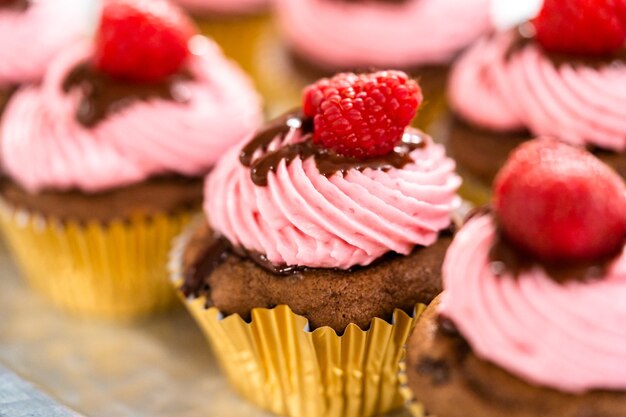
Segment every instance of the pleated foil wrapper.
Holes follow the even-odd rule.
[[[423,405],[417,402],[408,384],[406,357],[406,349],[403,347],[399,367],[399,372],[398,376],[400,385],[400,393],[404,401],[406,407],[414,417],[427,417]],[[435,416],[427,416],[431,417]]]
[[[96,221],[84,223],[47,218],[40,214],[18,209],[0,200],[0,227],[14,259],[21,273],[33,289],[62,309],[75,315],[120,320],[133,319],[170,308],[177,303],[177,298],[168,280],[167,259],[172,239],[177,236],[196,212],[188,212],[150,216],[140,216],[103,223]]]
[[[417,305],[413,317],[400,310],[394,311],[392,323],[377,318],[373,319],[369,330],[363,330],[355,325],[349,325],[342,336],[327,326],[310,331],[307,318],[296,314],[285,304],[271,309],[259,308],[253,310],[250,322],[246,322],[238,315],[223,316],[217,308],[206,308],[207,301],[204,297],[185,299],[179,291],[188,309],[204,333],[232,387],[244,397],[261,408],[289,417],[363,417],[379,415],[401,407],[403,402],[399,392],[398,365],[404,345],[416,319],[425,309],[424,305]],[[183,284],[183,256],[185,247],[199,223],[190,226],[175,242],[170,257],[170,269],[172,282],[177,289]]]

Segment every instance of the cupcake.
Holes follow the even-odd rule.
[[[375,68],[393,68],[405,70],[418,77],[427,99],[419,124],[428,124],[431,120],[435,110],[443,105],[443,92],[449,64],[458,52],[491,29],[489,0],[470,0],[462,2],[451,0],[362,0],[358,1],[338,0],[276,0],[276,10],[279,26],[286,43],[285,54],[290,64],[286,69],[298,75],[305,85],[313,79],[339,71]],[[275,59],[267,59],[267,70],[277,82],[288,74],[274,71],[279,65],[272,65]]]
[[[181,237],[172,252],[171,265],[173,279],[186,304],[211,343],[220,362],[234,388],[252,402],[275,413],[290,416],[376,416],[402,405],[397,390],[396,369],[402,346],[419,311],[440,292],[440,267],[450,239],[451,213],[460,201],[456,195],[460,180],[454,172],[454,162],[445,155],[444,149],[423,132],[407,127],[421,100],[419,86],[402,72],[384,72],[366,75],[342,74],[306,88],[303,109],[292,111],[259,130],[246,144],[227,153],[206,180],[205,217]]]
[[[5,174],[0,186],[0,223],[21,270],[33,286],[60,307],[79,314],[121,318],[134,317],[167,307],[176,299],[167,279],[166,262],[170,239],[180,232],[191,216],[201,208],[203,177],[228,147],[241,141],[257,127],[261,120],[259,100],[245,74],[226,59],[213,42],[195,33],[193,25],[181,11],[164,1],[112,0],[104,6],[96,41],[73,44],[55,58],[39,86],[27,86],[16,93],[6,109],[0,131],[0,157]],[[152,43],[145,43],[146,33],[151,35]]]
[[[222,47],[226,55],[236,60],[253,78],[255,74],[255,59],[259,41],[265,32],[271,29],[269,13],[269,0],[174,0],[191,12],[203,33],[212,38]]]
[[[485,37],[469,49],[456,63],[452,70],[448,90],[450,104],[456,116],[450,135],[450,152],[457,160],[461,171],[488,187],[513,148],[534,136],[549,135],[588,149],[615,168],[622,176],[626,175],[626,106],[626,90],[620,88],[626,78],[625,56],[626,20],[621,12],[622,1],[601,0],[590,2],[575,0],[546,0],[538,16],[531,22],[510,30]]]
[[[588,152],[550,139],[527,142],[515,150],[495,181],[493,208],[476,212],[456,235],[447,253],[443,268],[444,292],[421,316],[408,342],[407,375],[411,395],[422,405],[412,407],[417,415],[427,414],[442,417],[538,417],[623,416],[626,405],[626,356],[623,352],[626,340],[624,300],[626,296],[626,188],[620,176]]]
[[[41,0],[37,1],[23,0],[5,0],[0,2],[0,63],[0,116],[9,98],[18,86],[22,84],[40,81],[48,65],[56,54],[85,34],[87,28],[81,22],[85,20],[83,15],[85,11],[81,1],[73,0]]]

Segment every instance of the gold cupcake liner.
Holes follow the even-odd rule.
[[[214,17],[206,18],[200,17],[196,18],[197,25],[203,34],[213,39],[219,44],[226,55],[237,62],[256,81],[255,77],[257,52],[259,41],[263,35],[272,25],[272,20],[268,13],[256,15],[247,15],[231,17]]]
[[[4,201],[0,201],[0,227],[17,264],[30,286],[62,309],[80,316],[92,316],[116,319],[129,319],[170,308],[176,301],[176,297],[169,284],[166,263],[171,241],[184,227],[192,216],[191,212],[170,215],[164,214],[149,217],[139,216],[104,224],[95,221],[84,224],[71,221],[64,222],[12,207]]]
[[[206,308],[206,298],[186,299],[185,304],[205,334],[233,388],[254,404],[277,414],[292,417],[364,417],[382,414],[403,406],[398,389],[398,365],[403,347],[416,319],[425,309],[425,305],[418,305],[412,318],[401,310],[394,311],[392,324],[377,318],[373,320],[369,329],[365,331],[354,325],[349,326],[341,337],[331,328],[325,327],[310,331],[306,317],[295,314],[288,306],[282,305],[271,309],[259,308],[252,311],[251,322],[246,322],[238,315],[224,316],[215,308]],[[174,285],[180,289],[183,271],[182,260],[184,249],[194,230],[193,224],[175,243],[170,259],[170,268]]]
[[[490,186],[465,170],[461,169],[456,169],[464,180],[458,192],[462,199],[470,202],[476,206],[480,207],[488,204],[491,202],[492,192]]]
[[[403,347],[399,367],[399,371],[398,375],[399,383],[399,391],[405,403],[405,407],[409,410],[413,417],[426,417],[426,414],[423,405],[417,402],[408,384],[406,358],[406,349]],[[434,417],[433,415],[428,417]]]

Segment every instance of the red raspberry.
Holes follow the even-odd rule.
[[[401,139],[406,128],[415,116],[422,99],[420,86],[401,71],[384,71],[375,73],[358,75],[350,73],[339,74],[329,79],[323,79],[305,89],[303,95],[303,109],[305,116],[314,117],[314,143],[349,157],[364,158],[385,155],[392,151]]]
[[[542,10],[533,22],[536,32],[536,37],[539,42],[547,51],[559,53],[594,56],[611,54],[621,49],[626,41],[626,0],[545,0]]]
[[[623,247],[626,236],[626,188],[622,179],[610,168],[588,152],[551,139],[529,141],[515,150],[496,178],[494,185],[494,206],[500,226],[508,240],[526,252],[541,260],[550,262],[594,260],[617,253]]]
[[[96,39],[94,62],[96,68],[114,77],[132,81],[145,82],[158,82],[179,71],[189,55],[188,40],[197,33],[193,23],[178,7],[165,0],[109,0],[104,6]]]

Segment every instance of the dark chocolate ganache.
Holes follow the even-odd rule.
[[[542,268],[555,282],[564,283],[571,281],[579,281],[583,282],[602,278],[606,273],[610,264],[621,254],[621,250],[599,259],[562,262],[549,262],[543,261],[517,247],[504,234],[499,226],[497,226],[496,236],[489,253],[490,268],[496,276],[502,276],[508,273],[516,277],[537,267]],[[466,218],[465,223],[472,218],[488,215],[493,216],[493,209],[489,207],[482,207],[472,211]]]
[[[1,116],[12,95],[15,91],[17,87],[7,87],[5,88],[0,88],[0,116]]]
[[[599,68],[611,65],[626,64],[626,47],[612,54],[597,56],[576,55],[550,52],[545,51],[545,54],[556,67],[567,64],[574,66],[582,66],[595,68]],[[505,55],[506,59],[510,59],[528,45],[536,42],[534,26],[529,22],[518,26],[515,30],[515,38]]]
[[[90,63],[84,62],[75,67],[69,74],[63,84],[63,90],[67,93],[76,89],[81,90],[81,97],[76,114],[77,121],[86,127],[93,127],[110,115],[127,107],[138,101],[143,101],[151,99],[160,99],[173,101],[179,103],[187,103],[190,99],[189,91],[185,83],[193,79],[191,74],[185,71],[180,72],[169,77],[165,80],[157,83],[141,83],[119,80],[97,70]]]
[[[18,11],[24,11],[28,9],[31,5],[31,0],[0,0],[0,9],[8,9]]]
[[[331,176],[338,172],[344,173],[351,169],[363,170],[367,168],[385,170],[392,168],[401,168],[412,162],[410,154],[413,150],[423,148],[426,144],[423,136],[419,133],[406,132],[392,152],[384,156],[362,159],[347,157],[330,150],[315,145],[312,138],[313,132],[313,120],[302,115],[300,110],[290,112],[279,118],[260,131],[256,135],[242,150],[240,156],[240,162],[245,166],[250,168],[252,181],[259,186],[266,186],[268,174],[275,171],[283,159],[288,164],[296,158],[304,160],[313,157],[320,173],[325,176]],[[301,140],[295,143],[286,144],[273,151],[267,152],[268,147],[279,137],[282,143],[293,129],[299,131]],[[255,160],[254,155],[260,150],[264,153],[261,157]]]

